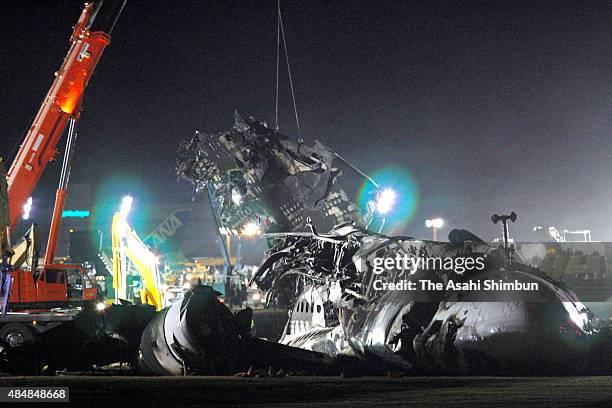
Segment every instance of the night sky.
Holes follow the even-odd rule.
[[[452,228],[466,228],[489,240],[500,232],[490,221],[491,214],[516,210],[520,220],[511,228],[515,239],[529,240],[534,225],[593,229],[593,239],[612,240],[612,86],[612,4],[608,2],[518,1],[370,1],[305,2],[284,0],[282,6],[303,137],[307,143],[319,139],[369,174],[387,165],[411,171],[420,189],[419,207],[411,223],[398,232],[419,237],[430,237],[423,220],[438,215],[447,221],[442,237]],[[192,194],[187,182],[177,183],[174,171],[177,145],[197,129],[210,133],[230,128],[234,109],[273,123],[276,51],[276,1],[141,1],[129,0],[86,93],[71,181],[101,185],[124,179],[141,185],[149,200],[187,202]],[[71,29],[82,9],[82,1],[9,1],[2,1],[2,28],[0,32],[0,95],[3,104],[0,119],[0,155],[7,156],[24,135],[66,53]],[[281,94],[281,132],[296,136],[288,82],[283,71]],[[47,196],[55,189],[60,163],[50,164],[37,194]]]

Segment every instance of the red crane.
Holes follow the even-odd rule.
[[[127,0],[101,0],[86,4],[70,38],[70,48],[60,68],[55,74],[55,78],[7,174],[8,189],[9,231],[14,231],[23,213],[23,207],[35,188],[48,162],[56,157],[59,140],[69,121],[70,125],[60,182],[57,192],[44,266],[39,273],[33,264],[29,271],[16,268],[12,273],[12,285],[3,293],[10,296],[9,301],[11,308],[36,308],[69,303],[96,300],[96,290],[83,267],[76,265],[54,264],[53,260],[66,194],[71,154],[74,145],[75,123],[80,114],[80,107],[85,89],[106,47],[110,42],[110,34]],[[4,334],[0,323],[0,338]]]
[[[110,33],[124,5],[127,0],[112,1],[102,0],[94,3],[86,3],[70,39],[70,48],[60,68],[55,74],[55,78],[8,172],[8,196],[10,219],[10,231],[14,230],[23,212],[23,205],[31,195],[48,162],[55,158],[57,144],[70,118],[77,119],[80,113],[80,104],[86,87],[106,47],[110,42]],[[64,195],[58,194],[59,201],[63,201]]]

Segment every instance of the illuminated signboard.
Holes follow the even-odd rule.
[[[62,218],[85,218],[90,216],[90,212],[87,210],[64,210],[62,213]]]

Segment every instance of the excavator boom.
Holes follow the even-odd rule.
[[[124,200],[121,211],[114,214],[112,222],[113,284],[115,291],[115,302],[119,303],[122,300],[128,300],[128,290],[127,277],[129,269],[128,260],[132,263],[142,279],[144,287],[140,294],[143,303],[147,303],[160,310],[164,307],[164,301],[161,286],[161,275],[157,263],[157,258],[140,238],[136,232],[128,223],[126,218],[130,208],[132,198],[128,196]]]

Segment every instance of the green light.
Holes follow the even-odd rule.
[[[64,210],[62,213],[62,218],[85,218],[90,216],[90,212],[87,210]]]

